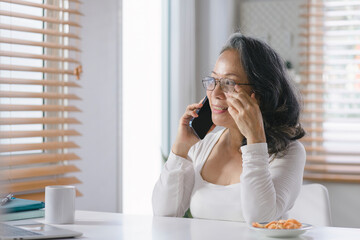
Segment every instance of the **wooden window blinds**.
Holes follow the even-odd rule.
[[[302,75],[301,86],[304,103],[302,118],[302,123],[308,133],[302,141],[306,147],[307,155],[307,163],[305,169],[304,179],[316,181],[360,182],[360,1],[350,0],[307,0],[306,4],[301,7],[303,11],[301,17],[304,22],[302,26],[302,48],[301,57]]]
[[[74,142],[69,140],[69,136],[77,136],[81,134],[75,129],[80,122],[76,119],[69,116],[73,112],[81,111],[75,106],[79,97],[71,93],[71,88],[80,87],[79,81],[82,70],[80,59],[80,19],[82,15],[79,11],[82,2],[75,0],[0,0],[0,185],[7,191],[14,193],[16,197],[38,200],[44,200],[44,186],[51,185],[79,184],[80,180],[73,175],[80,170],[74,165],[74,160],[80,160],[79,156],[73,153],[73,149],[80,147]],[[82,194],[77,190],[77,197]]]

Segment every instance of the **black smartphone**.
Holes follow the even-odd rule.
[[[201,108],[196,111],[198,115],[198,117],[190,119],[189,125],[193,130],[195,134],[199,139],[203,139],[206,135],[210,129],[213,124],[212,120],[212,116],[211,109],[209,104],[209,100],[206,96],[202,103],[203,105]]]

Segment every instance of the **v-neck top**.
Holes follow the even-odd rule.
[[[154,188],[152,199],[154,215],[182,217],[189,207],[194,218],[252,222],[257,221],[270,221],[288,217],[287,213],[293,205],[301,188],[306,155],[303,145],[297,141],[291,142],[285,154],[281,157],[276,157],[271,161],[273,157],[268,154],[267,143],[259,143],[246,145],[241,147],[243,167],[239,183],[228,185],[219,185],[208,182],[202,178],[201,171],[209,155],[221,136],[225,129],[209,134],[190,149],[186,159],[176,155],[171,152],[168,159]]]

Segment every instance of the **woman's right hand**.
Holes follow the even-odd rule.
[[[188,152],[190,148],[200,140],[194,133],[190,126],[189,125],[190,120],[194,117],[198,117],[196,110],[200,109],[202,106],[201,102],[196,104],[192,104],[187,107],[185,112],[183,116],[181,117],[179,125],[178,130],[177,136],[175,142],[172,147],[172,152],[175,154],[184,158],[187,158]],[[213,130],[214,126],[210,129],[210,131],[209,132]]]
[[[189,125],[190,120],[194,117],[198,117],[196,110],[201,108],[203,104],[199,103],[196,103],[198,104],[194,104],[188,105],[185,112],[181,118],[179,123],[177,136],[175,141],[172,147],[172,152],[175,154],[184,158],[187,158],[187,155],[190,148],[199,141],[199,140]]]

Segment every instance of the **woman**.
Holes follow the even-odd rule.
[[[263,42],[235,33],[231,37],[221,52],[210,77],[203,78],[203,82],[210,103],[214,125],[224,127],[224,129],[215,133],[209,133],[200,142],[189,126],[189,120],[197,115],[196,110],[201,108],[202,104],[193,104],[188,106],[180,121],[177,137],[171,152],[153,192],[153,209],[155,215],[182,217],[189,207],[194,218],[255,222],[270,221],[288,217],[286,212],[292,208],[301,188],[306,155],[303,145],[296,140],[303,137],[305,133],[299,123],[300,106],[285,69],[283,61],[276,52]]]

